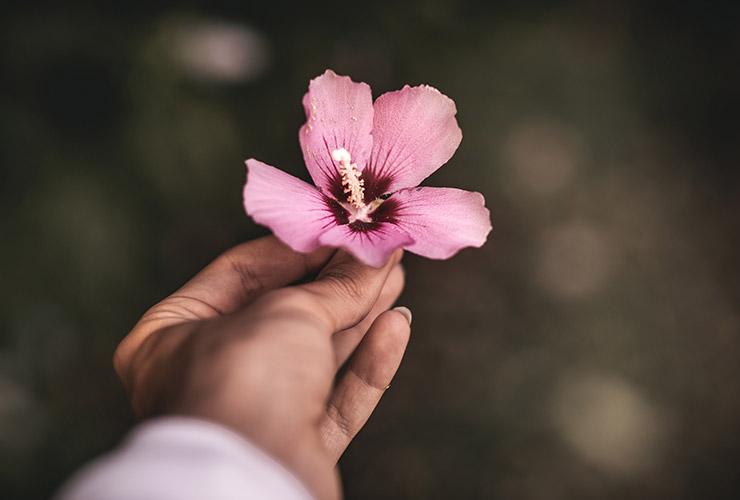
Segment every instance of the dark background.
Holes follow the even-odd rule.
[[[408,286],[401,301],[414,311],[414,335],[403,367],[374,417],[341,462],[348,498],[658,499],[737,498],[740,494],[740,307],[739,263],[740,181],[740,10],[737,2],[486,2],[418,0],[401,2],[128,2],[117,7],[73,2],[26,2],[4,7],[1,18],[0,323],[0,496],[9,499],[46,499],[74,469],[116,443],[133,421],[111,367],[111,352],[139,315],[230,245],[267,233],[244,216],[241,200],[245,158],[253,156],[307,179],[296,137],[304,118],[300,102],[309,80],[328,67],[371,84],[375,95],[409,84],[431,83],[456,100],[464,140],[453,160],[425,183],[482,191],[493,214],[494,230],[487,245],[442,262],[407,256]]]

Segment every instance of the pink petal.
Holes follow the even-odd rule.
[[[373,118],[373,111],[371,89],[367,84],[353,82],[348,76],[339,76],[328,69],[324,74],[312,80],[309,85],[309,91],[304,95],[303,102],[307,120],[299,132],[299,139],[307,168],[315,184],[327,193],[333,193],[338,187],[341,194],[341,183],[338,179],[338,169],[332,157],[332,151],[342,148],[346,149],[359,170],[364,168],[370,153],[372,142],[371,134]]]
[[[492,229],[489,210],[484,206],[485,200],[480,193],[451,188],[420,187],[413,189],[405,189],[397,192],[390,198],[399,204],[395,211],[396,224],[413,238],[414,242],[405,248],[410,251],[429,258],[440,259],[449,258],[461,249],[467,247],[481,247],[485,242],[488,234]]]
[[[243,193],[245,210],[258,223],[269,227],[278,238],[295,250],[304,253],[315,250],[320,246],[319,235],[328,227],[336,224],[336,218],[327,204],[327,198],[315,187],[274,167],[253,159],[246,161],[248,173]]]
[[[359,260],[374,267],[382,267],[395,250],[410,244],[414,242],[412,238],[393,224],[381,223],[371,230],[362,232],[353,230],[350,225],[337,225],[325,232],[319,237],[321,245],[341,248],[347,251]]]
[[[374,178],[381,184],[387,184],[384,192],[391,192],[399,189],[416,186],[450,159],[461,142],[462,134],[455,118],[456,108],[452,100],[431,86],[405,87],[401,90],[387,93],[380,96],[374,104],[373,144],[369,168],[371,172],[365,177]]]

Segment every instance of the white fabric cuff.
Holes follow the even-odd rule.
[[[200,500],[204,499],[223,500],[249,499],[308,500],[312,498],[301,482],[273,458],[238,434],[220,425],[200,419],[181,417],[164,417],[143,423],[133,430],[120,447],[83,468],[59,493],[57,500]]]

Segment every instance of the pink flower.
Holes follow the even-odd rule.
[[[298,252],[310,252],[322,246],[343,248],[365,263],[378,267],[399,247],[428,258],[447,259],[464,247],[481,247],[491,229],[489,212],[480,193],[451,188],[417,187],[419,183],[448,161],[460,144],[462,134],[455,119],[456,107],[452,100],[430,86],[405,87],[398,91],[383,94],[373,103],[369,86],[328,70],[324,74],[312,80],[303,101],[307,119],[298,134],[307,168],[315,184],[311,185],[280,170],[254,159],[247,160],[248,177],[244,190],[245,210],[255,221],[269,227],[278,238]]]

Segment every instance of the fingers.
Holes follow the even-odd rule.
[[[182,322],[206,319],[232,312],[252,302],[266,291],[293,283],[308,274],[318,272],[335,250],[324,248],[309,254],[296,253],[272,235],[239,245],[224,253],[177,291],[150,309],[118,346],[114,355],[114,367],[122,378],[128,370],[132,356],[152,333]]]
[[[216,315],[208,313],[226,314],[248,304],[265,291],[288,285],[311,273],[318,272],[335,250],[327,248],[322,248],[310,254],[302,254],[294,251],[273,236],[267,236],[237,246],[224,253],[175,293],[172,297],[181,296],[204,302],[209,308],[202,313],[208,316]]]
[[[383,267],[377,268],[363,264],[346,252],[338,251],[322,270],[315,281],[289,289],[283,289],[269,297],[271,305],[267,307],[267,313],[289,315],[296,312],[307,325],[312,325],[311,329],[326,335],[330,335],[357,325],[370,311],[376,302],[391,271],[402,257],[402,250],[397,250]]]
[[[351,441],[363,426],[377,405],[399,366],[409,340],[411,315],[407,308],[399,308],[385,312],[379,316],[363,339],[350,361],[346,371],[341,377],[328,403],[327,414],[320,425],[320,433],[330,455],[334,460],[338,460]]]
[[[376,302],[373,306],[371,310],[363,320],[355,326],[337,333],[332,337],[337,369],[344,364],[358,345],[370,327],[379,315],[391,308],[398,298],[403,290],[405,278],[403,268],[401,264],[397,264],[391,271]]]

